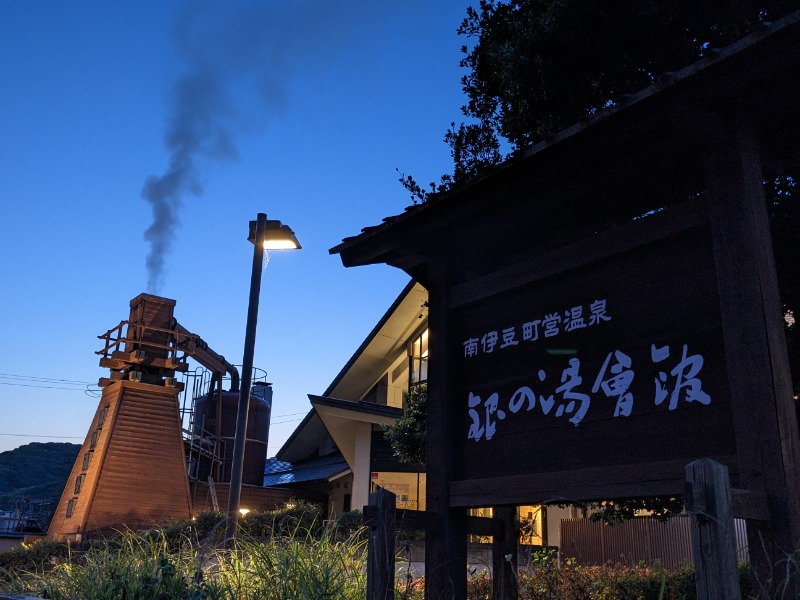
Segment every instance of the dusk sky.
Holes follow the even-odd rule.
[[[260,211],[293,227],[304,249],[273,254],[263,278],[255,358],[274,386],[274,402],[269,454],[273,456],[310,407],[307,395],[323,392],[407,282],[406,274],[385,265],[345,269],[328,248],[410,205],[410,198],[398,182],[396,168],[427,183],[450,169],[451,160],[442,136],[463,103],[459,49],[466,41],[455,34],[470,0],[355,2],[304,1],[136,2],[30,0],[0,3],[0,190],[3,212],[0,321],[0,452],[34,441],[82,442],[98,403],[96,381],[108,371],[98,366],[99,336],[128,317],[130,300],[144,291],[176,299],[175,318],[230,362],[241,365],[253,246],[246,240],[249,221]],[[152,204],[161,207],[155,237],[144,238],[153,221]],[[154,246],[162,260],[145,265]]]

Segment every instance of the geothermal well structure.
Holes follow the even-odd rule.
[[[101,399],[50,525],[49,538],[79,540],[86,533],[118,529],[147,527],[170,520],[189,518],[205,510],[226,510],[239,394],[239,374],[236,368],[208,347],[203,340],[180,325],[173,316],[175,300],[142,293],[130,302],[130,318],[98,337],[106,343],[100,351],[100,366],[110,369],[107,377],[100,378]],[[241,494],[242,506],[264,511],[288,499],[283,492],[262,488],[273,391],[262,370],[253,378]],[[203,367],[190,372],[189,358]]]

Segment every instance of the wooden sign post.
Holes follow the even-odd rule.
[[[692,550],[698,600],[740,600],[741,594],[736,553],[734,522],[731,510],[731,493],[727,467],[710,459],[700,459],[686,466],[687,480],[684,497],[687,512],[691,515],[692,524],[691,529]]]
[[[367,600],[394,600],[395,568],[396,499],[396,495],[382,487],[369,495],[369,504],[364,507],[364,519],[365,525],[369,526],[367,568]]]

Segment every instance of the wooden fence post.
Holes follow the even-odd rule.
[[[517,600],[518,596],[517,573],[518,562],[517,549],[516,508],[512,506],[494,507],[494,517],[500,521],[493,537],[493,600]]]
[[[380,488],[369,495],[368,505],[364,507],[364,524],[369,527],[367,566],[367,600],[394,600],[395,568],[396,505],[396,496],[390,491]]]
[[[731,509],[731,493],[727,467],[709,458],[704,458],[686,465],[686,485],[684,497],[687,512],[691,515],[691,534],[693,561],[695,567],[697,596],[698,600],[714,600],[723,598],[727,600],[740,600],[741,595],[736,554],[736,543],[734,525]]]

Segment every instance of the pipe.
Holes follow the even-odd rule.
[[[173,319],[174,323],[174,329],[178,335],[176,335],[177,347],[184,351],[202,365],[213,372],[217,372],[221,373],[226,372],[230,375],[231,381],[231,386],[230,391],[235,392],[239,391],[240,385],[240,380],[239,373],[235,366],[227,362],[223,356],[213,351],[203,339],[189,331]],[[185,339],[180,338],[185,335]]]

